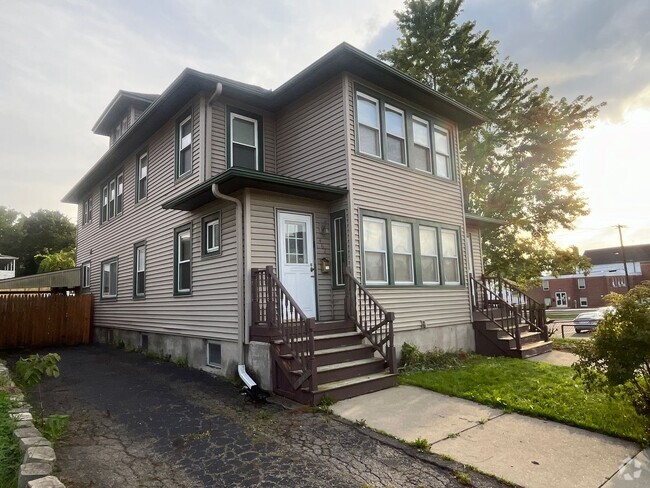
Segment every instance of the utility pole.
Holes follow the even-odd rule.
[[[624,264],[624,268],[626,280],[626,285],[628,292],[630,289],[629,277],[628,273],[627,262],[624,245],[623,243],[622,232],[622,225],[619,224],[615,226],[618,228],[620,244],[621,252],[623,258]]]

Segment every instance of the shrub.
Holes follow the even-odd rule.
[[[408,343],[404,343],[401,349],[400,368],[405,371],[424,370],[441,370],[454,368],[459,366],[471,356],[464,351],[456,352],[446,352],[436,349],[425,352],[420,351],[418,347]]]
[[[606,296],[606,301],[616,308],[607,314],[594,333],[592,340],[580,344],[577,351],[580,358],[574,366],[577,376],[581,377],[589,388],[609,391],[613,394],[624,394],[632,401],[638,413],[645,416],[650,422],[650,282],[644,282],[631,290],[625,295],[613,293]]]

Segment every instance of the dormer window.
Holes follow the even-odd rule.
[[[261,148],[262,134],[262,117],[258,115],[242,111],[236,111],[232,110],[230,114],[229,136],[230,140],[229,149],[230,154],[229,167],[238,167],[256,170],[262,170],[262,152]]]

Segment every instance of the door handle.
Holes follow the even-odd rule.
[[[315,268],[314,269],[314,264],[312,263],[310,263],[310,272],[314,272]]]

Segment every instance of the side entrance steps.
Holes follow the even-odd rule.
[[[494,356],[504,356],[524,359],[546,353],[552,351],[552,346],[551,341],[544,341],[541,332],[535,331],[531,331],[529,325],[525,323],[521,323],[518,325],[520,337],[520,348],[517,348],[516,340],[495,323],[500,319],[497,318],[493,321],[475,312],[473,323],[475,334],[476,352],[483,355]]]
[[[375,353],[373,346],[367,343],[351,321],[316,322],[314,341],[316,376],[317,387],[312,391],[307,380],[301,389],[295,390],[291,387],[291,383],[299,379],[303,372],[284,341],[280,339],[271,342],[271,350],[273,357],[275,392],[299,402],[314,405],[318,403],[326,396],[334,400],[340,400],[396,386],[398,375],[390,373],[388,365],[384,358]],[[287,378],[279,364],[280,360],[291,374],[291,378]]]

